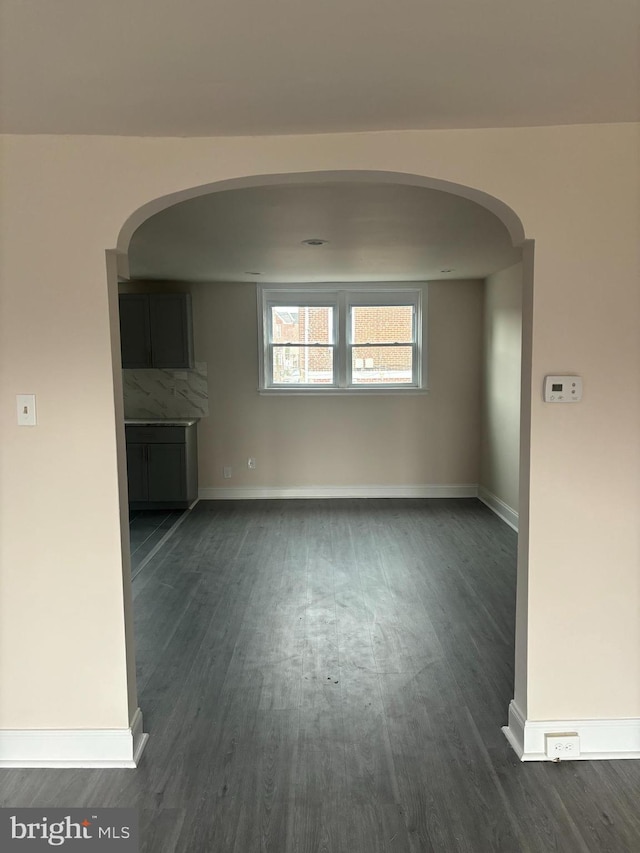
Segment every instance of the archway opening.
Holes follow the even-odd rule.
[[[184,208],[190,202],[205,201],[210,198],[245,194],[260,191],[279,193],[296,188],[304,192],[310,187],[312,192],[330,186],[342,189],[350,186],[365,190],[374,186],[382,189],[381,193],[402,191],[410,194],[412,190],[440,193],[451,198],[463,200],[488,212],[508,234],[511,246],[522,250],[522,258],[509,266],[520,264],[519,275],[522,294],[522,364],[520,385],[522,403],[518,405],[519,419],[518,423],[520,467],[518,480],[520,501],[519,516],[520,552],[518,570],[518,603],[516,611],[516,658],[515,691],[520,708],[526,708],[526,580],[528,477],[528,454],[530,377],[531,304],[533,281],[533,244],[525,240],[522,224],[514,212],[502,202],[478,190],[420,176],[384,172],[344,171],[251,176],[188,189],[153,201],[138,210],[127,220],[120,233],[117,252],[120,278],[129,279],[132,271],[131,248],[147,224],[168,211]],[[229,466],[224,465],[222,456],[216,457],[212,450],[213,438],[206,450],[206,458],[219,473]],[[486,488],[484,497],[494,511],[505,513],[499,497]],[[217,482],[203,485],[204,497],[223,497],[217,492],[223,487]],[[187,287],[198,291],[198,298],[203,305],[205,280],[187,283]],[[255,265],[242,263],[249,268],[243,271],[245,286],[251,279],[246,276],[263,271],[251,269]],[[162,277],[150,270],[139,281],[157,281]],[[440,280],[450,275],[449,267],[440,267]],[[410,446],[416,435],[408,436],[405,431],[402,440]],[[460,485],[460,481],[447,483],[446,479],[434,485]],[[283,489],[300,486],[300,483],[285,482]],[[483,280],[500,271],[497,267],[483,276]],[[167,279],[175,286],[176,276],[174,271]],[[406,418],[401,418],[401,429],[408,430]],[[278,273],[267,277],[272,282],[278,282]],[[208,314],[218,311],[219,306],[208,307]],[[376,281],[392,281],[392,276],[385,276]],[[269,439],[264,440],[265,453],[269,451]],[[307,234],[310,238],[323,236],[316,232]],[[414,280],[415,276],[406,275],[404,281]],[[429,274],[429,281],[435,282],[434,274]],[[410,483],[412,487],[430,484]],[[362,270],[355,276],[362,281]],[[506,513],[507,519],[513,522],[513,517]],[[367,486],[371,484],[351,483],[355,485]],[[309,476],[317,477],[317,472],[312,472]],[[345,279],[354,281],[352,274]],[[124,444],[119,453],[125,454]],[[501,502],[509,509],[507,501]],[[112,279],[111,286],[118,285]],[[496,282],[496,290],[502,283]],[[345,486],[344,482],[333,485]],[[237,414],[242,414],[240,406]],[[232,280],[229,284],[239,283]],[[271,430],[262,430],[268,434]],[[499,501],[490,501],[497,497]],[[398,484],[386,483],[390,486]]]

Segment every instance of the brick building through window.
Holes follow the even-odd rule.
[[[324,301],[319,297],[306,303],[301,299],[285,301],[286,296],[265,291],[263,295],[263,319],[266,375],[263,387],[317,386],[321,387],[398,386],[415,387],[418,383],[417,368],[419,339],[420,299],[413,293],[403,301],[402,294],[395,294],[393,300],[384,294],[359,293],[353,298],[333,294]],[[346,352],[346,376],[340,377],[340,366],[337,362],[342,347]]]

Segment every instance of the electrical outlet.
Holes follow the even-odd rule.
[[[249,457],[248,460],[248,468],[254,470],[252,469],[256,469],[256,459],[253,457]]]
[[[579,757],[580,753],[580,748],[579,735],[574,732],[566,732],[562,733],[549,733],[545,734],[545,749],[547,757],[553,760],[564,760]]]
[[[232,468],[230,467],[224,467],[223,470],[223,475],[224,479],[230,479],[232,476]]]

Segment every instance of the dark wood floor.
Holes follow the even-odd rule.
[[[519,763],[501,733],[512,694],[516,534],[475,500],[347,500],[200,503],[134,581],[140,700],[150,741],[137,771],[4,771],[0,776],[3,806],[136,806],[140,811],[144,851],[151,853],[401,853],[589,851],[623,853],[640,850],[640,762]]]
[[[133,578],[144,567],[167,538],[175,525],[184,514],[186,510],[137,510],[129,512],[129,525],[131,568]]]

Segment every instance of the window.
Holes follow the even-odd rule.
[[[303,290],[282,285],[276,287],[258,286],[260,366],[260,389],[268,391],[330,392],[397,391],[422,389],[424,380],[422,342],[422,296],[425,285],[410,287],[364,286],[311,285]]]

